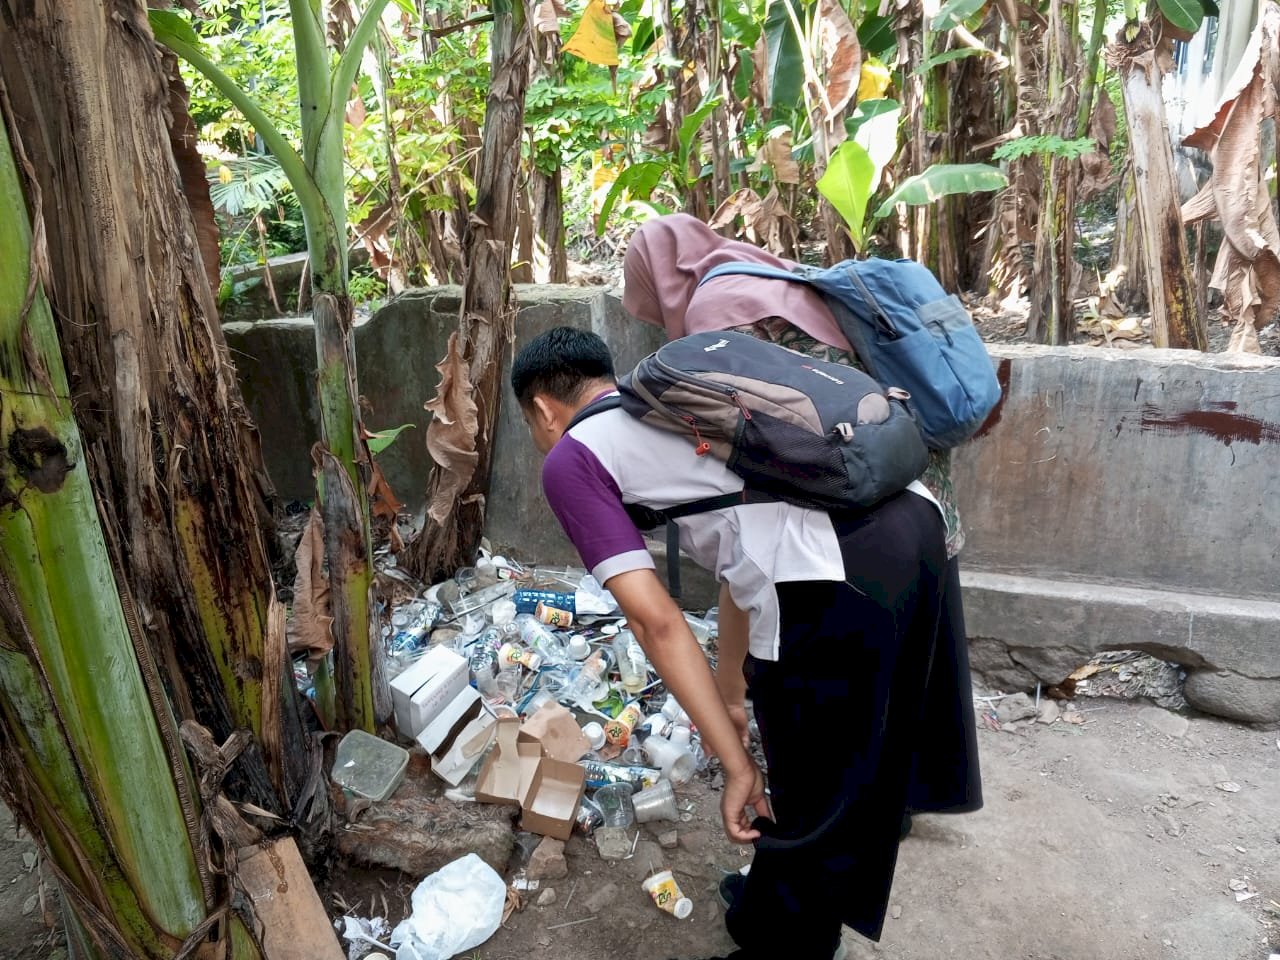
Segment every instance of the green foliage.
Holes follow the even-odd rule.
[[[367,445],[371,454],[377,456],[387,449],[404,430],[416,426],[412,423],[406,423],[397,427],[371,433],[367,438]]]
[[[251,156],[229,159],[224,163],[216,164],[209,177],[210,198],[216,210],[234,217],[246,213],[256,213],[279,204],[283,195],[289,192],[288,178],[275,158],[269,155]]]
[[[764,26],[766,40],[768,72],[767,104],[776,110],[793,110],[802,106],[804,75],[801,46],[786,5],[790,3],[792,12],[799,18],[805,17],[801,0],[775,0],[769,6]]]
[[[629,193],[634,200],[648,201],[664,175],[669,172],[670,161],[652,160],[634,164],[624,169],[611,186],[602,207],[597,222],[597,234],[603,234],[614,207],[625,194]]]
[[[897,127],[902,111],[897,101],[885,99],[864,101],[846,122],[846,128],[851,138],[840,145],[834,153],[823,176],[816,182],[817,189],[841,215],[845,221],[855,248],[859,254],[866,253],[869,237],[880,214],[868,217],[867,208],[871,197],[878,187],[884,169],[892,160],[897,151]]]
[[[348,282],[348,291],[353,302],[362,303],[377,300],[385,296],[387,289],[386,283],[378,276],[370,271],[357,270],[352,272]]]
[[[1069,160],[1076,159],[1089,153],[1095,148],[1097,142],[1091,137],[1083,137],[1071,140],[1067,140],[1057,135],[1035,135],[1016,138],[1003,144],[994,151],[993,159],[1004,161],[1012,161],[1033,155],[1061,157]]]
[[[1214,6],[1214,11],[1211,15],[1217,15],[1216,5],[1211,3],[1206,4],[1205,0],[1157,0],[1158,7],[1162,15],[1175,27],[1193,33],[1199,29],[1207,12],[1207,6]]]
[[[920,174],[907,178],[888,197],[875,212],[876,217],[888,216],[895,204],[923,205],[945,196],[955,194],[968,194],[998,190],[1008,187],[1008,180],[1004,173],[994,167],[984,164],[934,164]]]
[[[865,248],[866,234],[864,221],[867,205],[874,187],[874,179],[877,173],[875,164],[866,150],[855,141],[845,141],[834,152],[823,175],[816,184],[818,190],[844,218],[855,248],[859,253]]]
[[[986,0],[948,0],[931,23],[931,29],[938,31],[950,30],[963,24],[986,4]]]
[[[982,51],[969,47],[961,47],[945,51],[932,57],[918,65],[915,69],[915,73],[924,74],[937,66],[974,56],[982,55]]]

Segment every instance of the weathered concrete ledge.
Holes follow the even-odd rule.
[[[1094,582],[1076,582],[966,570],[962,575],[966,604],[966,620],[974,665],[989,681],[1015,691],[1052,678],[1060,680],[1102,650],[1138,650],[1180,664],[1190,672],[1184,693],[1189,703],[1208,712],[1241,720],[1280,720],[1280,672],[1276,649],[1280,631],[1280,603],[1199,595]]]
[[[1143,349],[1133,351],[993,345],[990,349],[1005,396],[981,434],[954,454],[954,478],[968,539],[962,562],[975,667],[1006,689],[1059,681],[1096,651],[1121,648],[1148,650],[1188,669],[1187,698],[1201,710],[1242,720],[1280,722],[1280,523],[1280,360]],[[420,506],[428,470],[423,403],[434,394],[440,360],[460,305],[456,287],[406,293],[356,329],[356,349],[367,422],[372,429],[415,423],[380,460],[395,491],[411,505]],[[312,326],[306,318],[224,326],[251,411],[261,428],[268,467],[283,497],[311,498],[310,447],[319,434],[312,387],[315,363]],[[488,534],[497,547],[543,562],[576,562],[572,550],[541,500],[538,458],[513,404],[504,403],[496,433]],[[521,287],[515,349],[547,328],[563,323],[597,331],[611,344],[620,369],[627,369],[661,342],[661,332],[628,318],[612,292],[578,287]],[[686,596],[710,603],[712,583],[690,571]]]

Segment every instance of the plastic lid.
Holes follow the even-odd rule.
[[[691,900],[682,896],[676,901],[673,912],[674,916],[678,919],[685,919],[689,917],[693,910],[693,905]]]

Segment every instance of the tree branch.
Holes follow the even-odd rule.
[[[468,27],[494,21],[494,15],[489,13],[456,23],[441,27],[432,29],[426,32],[432,37],[438,38],[462,31]]]

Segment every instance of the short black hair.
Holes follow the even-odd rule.
[[[527,406],[539,392],[564,403],[575,403],[585,383],[594,380],[615,381],[613,360],[606,343],[596,334],[573,327],[561,326],[544,332],[525,345],[514,358],[511,371],[511,386],[521,406]]]

